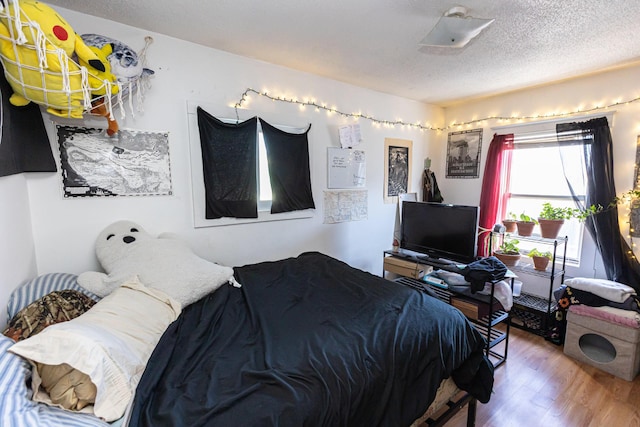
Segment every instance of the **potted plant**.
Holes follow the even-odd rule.
[[[532,258],[534,265],[534,269],[540,271],[545,271],[549,263],[552,258],[552,253],[549,251],[542,252],[537,249],[538,248],[534,248],[529,251],[528,256]]]
[[[507,233],[514,233],[516,230],[516,224],[517,220],[516,216],[513,212],[509,212],[506,217],[502,222],[505,227]]]
[[[537,220],[527,215],[523,212],[521,213],[517,222],[516,223],[518,235],[525,236],[530,236],[533,234],[533,230],[536,224],[537,224]]]
[[[558,235],[566,219],[570,219],[576,215],[576,209],[568,207],[554,207],[550,202],[546,202],[542,205],[542,209],[538,217],[538,222],[540,227],[541,237],[546,238],[555,239]]]
[[[518,245],[519,241],[515,239],[505,239],[499,249],[494,252],[494,256],[500,260],[508,267],[512,267],[517,265],[520,259],[520,251]]]

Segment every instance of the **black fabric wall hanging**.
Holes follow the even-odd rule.
[[[302,134],[293,134],[281,130],[260,119],[266,148],[269,168],[270,181],[272,190],[272,200],[271,213],[278,213],[315,208],[311,188],[308,140],[307,135],[312,125]]]
[[[587,191],[586,198],[583,202],[576,195],[574,190],[577,186],[571,179],[575,174],[565,176],[575,202],[579,209],[583,210],[592,205],[600,205],[606,208],[603,212],[588,217],[585,222],[585,226],[596,244],[602,259],[607,279],[629,285],[640,292],[640,266],[633,252],[620,233],[617,205],[609,206],[616,196],[614,176],[613,149],[613,143],[607,118],[601,117],[582,122],[560,123],[555,126],[558,136],[570,132],[580,132],[576,139],[582,143],[584,160],[586,167]]]
[[[5,176],[27,172],[57,172],[56,164],[51,149],[50,143],[44,125],[39,106],[35,103],[31,103],[23,107],[17,107],[10,104],[9,99],[13,91],[4,76],[4,71],[0,65],[0,74],[1,108],[0,116],[1,124],[0,147],[0,176]]]
[[[237,124],[224,123],[198,107],[197,115],[203,162],[203,168],[206,199],[205,219],[215,219],[223,217],[248,218],[257,218],[257,177],[256,173],[257,151],[257,116]]]

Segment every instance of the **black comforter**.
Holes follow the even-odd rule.
[[[488,401],[493,381],[492,370],[483,354],[484,340],[459,311],[423,293],[351,267],[340,261],[318,253],[305,253],[296,258],[236,267],[234,273],[242,288],[225,286],[187,308],[165,333],[154,351],[138,386],[130,420],[131,426],[385,426],[407,426],[427,409],[441,381],[453,374],[459,385],[472,390],[481,401]]]

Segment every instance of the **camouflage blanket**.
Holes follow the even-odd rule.
[[[3,332],[4,335],[10,337],[16,342],[27,338],[38,333],[48,326],[57,323],[67,321],[79,316],[91,308],[96,302],[86,295],[76,290],[62,290],[52,292],[33,302],[16,314],[9,322],[8,326]]]

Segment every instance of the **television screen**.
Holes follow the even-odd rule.
[[[432,258],[434,262],[450,260],[461,263],[469,263],[476,260],[479,213],[479,207],[425,202],[409,202],[405,201],[402,205],[401,224],[401,237],[400,248],[426,255],[425,259]]]

